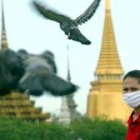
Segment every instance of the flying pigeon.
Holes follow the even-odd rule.
[[[4,52],[0,52],[0,77],[2,77],[0,81],[0,95],[8,93],[8,92],[13,90],[17,90],[23,93],[24,92],[30,95],[36,96],[40,96],[46,93],[49,93],[54,96],[61,96],[71,94],[78,90],[78,86],[75,85],[65,80],[58,76],[57,75],[57,68],[55,63],[55,59],[53,53],[49,51],[46,51],[39,55],[30,54],[25,50],[19,50],[17,53],[9,49]]]
[[[38,11],[38,12],[46,18],[50,20],[52,20],[58,22],[60,25],[60,27],[65,33],[68,37],[68,39],[69,39],[80,42],[85,45],[88,45],[92,43],[80,32],[80,31],[78,27],[78,25],[80,25],[86,22],[87,21],[93,16],[97,9],[101,0],[94,0],[91,4],[86,10],[86,11],[79,16],[75,19],[74,20],[65,15],[61,14],[60,13],[55,11],[50,8],[48,7],[50,6],[45,6],[42,4],[36,1],[33,1],[33,5]]]

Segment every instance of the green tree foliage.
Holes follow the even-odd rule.
[[[80,137],[84,140],[124,140],[125,135],[126,131],[126,127],[124,123],[123,123],[119,120],[109,120],[105,117],[99,117],[92,120],[88,118],[83,118],[82,120],[76,121],[71,123],[71,129],[74,131],[75,135],[76,138]]]
[[[92,120],[88,118],[83,118],[79,120],[71,122],[70,126],[65,126],[56,122],[48,123],[36,123],[24,121],[20,119],[15,119],[11,120],[4,118],[0,118],[0,139],[3,140],[78,140],[78,138],[82,138],[82,140],[124,140],[125,135],[126,131],[126,127],[121,121],[117,120],[109,120],[103,117],[99,118],[96,118]]]

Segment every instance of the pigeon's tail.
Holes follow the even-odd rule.
[[[41,96],[46,90],[47,94],[48,92],[53,95],[56,96],[61,96],[74,93],[77,89],[77,86],[66,81],[60,78],[55,75],[50,75],[46,73],[41,73],[43,74],[37,73],[26,73],[22,78],[19,83],[18,89],[23,92],[25,92],[31,95],[36,96]]]
[[[91,43],[80,31],[78,28],[74,28],[72,29],[71,29],[68,35],[68,39],[70,39],[80,42],[85,45],[90,45]]]
[[[43,84],[46,91],[50,91],[50,93],[54,96],[62,96],[72,94],[78,90],[78,86],[75,85],[69,82],[68,82],[61,78],[55,75],[51,75],[47,78],[44,78]]]

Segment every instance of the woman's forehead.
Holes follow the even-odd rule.
[[[133,77],[128,77],[122,82],[125,84],[138,84],[139,85],[140,84],[138,79]]]

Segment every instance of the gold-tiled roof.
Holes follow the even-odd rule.
[[[11,92],[13,93],[6,94],[8,95],[0,96],[0,116],[3,116],[11,118],[16,118],[14,117],[21,118],[27,120],[38,121],[36,120],[40,121],[44,121],[47,120],[50,116],[49,112],[48,114],[46,113],[42,113],[42,109],[40,108],[38,108],[34,107],[34,101],[31,101],[28,95],[26,94],[15,92]]]

